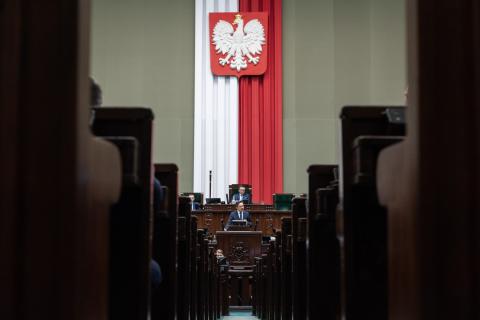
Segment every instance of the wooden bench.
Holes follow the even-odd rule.
[[[208,303],[206,297],[208,294],[208,284],[206,268],[206,260],[208,252],[206,249],[208,248],[208,240],[206,237],[206,233],[204,229],[196,229],[197,244],[196,242],[197,248],[196,262],[197,266],[197,286],[195,294],[196,296],[196,318],[199,320],[205,319],[205,311],[207,303]]]
[[[311,165],[308,169],[309,192],[308,197],[308,239],[309,243],[307,251],[308,260],[307,269],[307,302],[306,311],[309,319],[336,319],[339,313],[340,293],[340,265],[338,243],[336,235],[335,215],[338,202],[338,183],[335,172],[339,167],[335,165]]]
[[[260,282],[262,277],[262,273],[260,265],[261,265],[261,257],[255,257],[254,266],[254,274],[252,286],[253,297],[252,302],[252,314],[258,317],[260,313],[261,307],[261,286]]]
[[[281,300],[282,310],[281,308],[282,319],[291,319],[292,315],[292,286],[291,281],[292,277],[291,273],[292,263],[292,256],[291,258],[292,250],[292,219],[288,217],[284,217],[282,220],[282,226],[281,243],[282,247],[281,254]]]
[[[262,243],[262,252],[261,256],[255,258],[255,266],[256,272],[255,276],[256,294],[255,300],[257,305],[256,307],[255,314],[259,319],[268,319],[268,300],[271,293],[268,284],[268,278],[269,266],[268,257],[270,248],[270,244]]]
[[[264,293],[263,300],[262,311],[261,315],[262,319],[272,319],[274,311],[274,290],[273,292],[274,285],[273,281],[274,277],[274,256],[275,240],[270,240],[265,243],[265,253],[262,260],[264,262],[263,267],[264,286],[263,293]]]
[[[308,303],[309,318],[337,319],[340,309],[340,263],[339,240],[336,233],[336,213],[338,201],[338,184],[332,183],[328,186],[317,189],[316,196],[318,212],[309,220],[310,234],[309,242]]]
[[[282,272],[281,274],[282,261],[281,259],[282,245],[281,241],[282,237],[282,231],[277,229],[275,236],[275,248],[274,259],[275,257],[274,273],[273,304],[274,309],[273,320],[281,320],[281,283],[281,279]]]
[[[109,137],[116,136],[133,137],[139,144],[134,144],[138,149],[138,173],[135,178],[138,178],[138,183],[123,184],[121,199],[113,206],[110,215],[110,291],[109,308],[111,318],[118,318],[127,317],[131,319],[144,319],[149,315],[150,293],[151,228],[152,212],[152,166],[151,159],[153,112],[148,108],[120,108],[107,107],[95,109],[95,117],[92,127],[94,134]],[[137,155],[133,155],[132,160],[136,159]]]
[[[306,319],[307,268],[306,246],[307,234],[307,223],[306,198],[294,198],[292,208],[292,307],[293,319]]]
[[[405,123],[396,119],[392,119],[390,115],[401,115],[404,109],[400,107],[393,108],[385,107],[344,107],[341,113],[342,159],[340,189],[340,204],[342,211],[337,217],[337,235],[340,240],[341,266],[341,306],[341,314],[348,319],[355,319],[362,317],[373,319],[385,319],[387,315],[388,292],[387,273],[387,238],[386,211],[379,205],[374,185],[376,161],[378,154],[379,148],[372,152],[371,139],[384,139],[378,136],[403,136],[405,132]],[[397,142],[398,138],[388,138],[391,143]],[[370,187],[365,187],[364,181],[370,181]],[[378,147],[385,147],[386,144],[378,143]],[[362,136],[371,136],[367,138],[358,138]],[[366,175],[364,169],[368,169]]]
[[[214,289],[215,290],[211,290],[211,295],[212,307],[210,311],[210,319],[217,319],[221,316],[225,316],[229,314],[229,306],[228,283],[228,275],[221,266],[216,263],[216,259],[213,253],[215,249],[212,245],[211,250],[211,272]]]
[[[159,287],[152,292],[152,319],[157,320],[164,319],[173,320],[176,314],[177,274],[176,264],[177,254],[177,227],[178,205],[178,167],[174,164],[154,164],[154,175],[160,182],[164,190],[164,197],[163,210],[154,215],[152,256],[154,260],[158,262],[161,268],[163,280]]]
[[[108,218],[110,207],[119,198],[121,183],[121,165],[118,150],[104,139],[93,137],[88,126],[88,114],[89,28],[90,22],[88,6],[82,1],[50,1],[48,5],[37,5],[27,1],[1,1],[0,8],[0,71],[0,176],[0,250],[1,254],[0,273],[1,319],[106,319],[108,314]]]
[[[480,256],[479,227],[479,176],[480,133],[478,124],[479,112],[480,61],[478,35],[480,31],[480,20],[478,2],[473,7],[471,1],[457,1],[454,6],[444,6],[440,2],[420,1],[411,2],[407,10],[407,17],[409,52],[409,81],[408,133],[405,141],[383,150],[379,160],[378,174],[379,196],[383,205],[388,206],[388,225],[389,245],[393,250],[389,254],[389,319],[479,319]],[[450,22],[444,23],[447,15]],[[443,48],[456,48],[449,51]],[[431,15],[424,12],[436,12]]]
[[[190,257],[191,237],[191,222],[192,218],[191,213],[191,206],[189,197],[179,197],[178,235],[178,249],[177,264],[178,268],[177,277],[177,309],[176,313],[179,320],[186,320],[189,318],[190,308],[190,296],[191,292],[190,283],[191,261]]]

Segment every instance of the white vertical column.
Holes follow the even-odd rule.
[[[238,12],[238,0],[196,0],[195,29],[195,68],[194,151],[194,192],[204,192],[205,197],[209,197],[209,170],[213,172],[212,187],[212,197],[218,197],[224,199],[227,192],[229,184],[237,183],[238,176],[238,80],[234,77],[217,77],[212,75],[210,65],[210,55],[209,12]]]

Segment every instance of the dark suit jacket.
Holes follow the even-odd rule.
[[[248,204],[250,204],[250,195],[244,192],[242,202]],[[235,202],[235,203],[240,201],[240,195],[239,193],[235,193],[232,198],[232,203]]]
[[[193,202],[192,210],[200,210],[200,204],[197,202]]]
[[[226,230],[228,230],[233,220],[241,220],[241,218],[238,212],[236,211],[232,211],[234,212],[231,212],[227,223],[225,227]],[[247,211],[243,211],[243,220],[247,220],[247,225],[251,226],[252,224],[251,218],[249,212]]]

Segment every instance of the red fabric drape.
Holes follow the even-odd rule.
[[[252,184],[253,192],[253,202],[272,203],[272,193],[283,193],[283,142],[282,137],[283,133],[282,125],[282,0],[240,0],[240,12],[265,11],[269,12],[269,29],[267,42],[268,48],[268,64],[266,73],[259,77],[244,77],[240,78],[239,95],[239,183]]]

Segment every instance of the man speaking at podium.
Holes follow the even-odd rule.
[[[249,212],[245,211],[244,210],[244,203],[242,202],[238,202],[236,206],[237,211],[232,211],[230,214],[228,221],[225,227],[225,231],[229,231],[228,230],[233,223],[232,223],[234,220],[239,221],[246,221],[246,226],[251,226],[252,224],[251,218]]]

